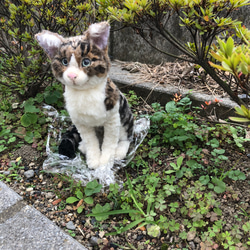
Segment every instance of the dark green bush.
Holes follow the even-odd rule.
[[[91,0],[36,0],[6,0],[0,2],[0,88],[1,92],[8,91],[18,95],[21,100],[31,97],[33,97],[49,84],[52,80],[51,76],[50,65],[45,55],[34,39],[34,35],[44,29],[59,33],[67,36],[79,34],[87,27],[89,23],[95,22],[95,7]]]

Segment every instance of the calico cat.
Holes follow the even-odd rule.
[[[65,38],[59,34],[44,30],[40,33],[36,34],[35,38],[48,55],[51,60],[52,71],[54,75],[65,87],[64,95],[67,109],[71,119],[78,131],[82,140],[79,146],[80,151],[85,154],[88,167],[92,169],[96,169],[101,166],[109,164],[113,164],[115,159],[119,160],[125,158],[133,135],[133,116],[126,99],[113,82],[107,76],[110,66],[110,61],[108,55],[108,42],[110,26],[107,22],[101,22],[90,25],[88,29],[80,36]],[[103,137],[101,143],[97,136],[97,131],[101,128],[103,131]]]

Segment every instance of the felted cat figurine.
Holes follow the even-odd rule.
[[[36,34],[35,38],[48,55],[51,60],[52,71],[54,75],[65,87],[64,95],[68,112],[72,121],[76,127],[82,140],[79,146],[80,151],[86,154],[86,159],[88,167],[92,169],[96,169],[101,166],[114,163],[114,159],[119,160],[125,158],[133,135],[133,116],[126,99],[113,82],[107,76],[110,67],[110,63],[108,55],[108,42],[110,26],[107,22],[101,22],[90,25],[88,29],[80,36],[65,38],[59,34],[46,31]],[[99,140],[96,134],[101,127],[104,131],[102,141]]]

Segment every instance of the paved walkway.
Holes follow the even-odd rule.
[[[33,207],[28,205],[23,201],[21,196],[20,196],[2,182],[0,180],[0,249],[3,250],[53,250],[88,250],[70,236],[67,234],[46,217]]]

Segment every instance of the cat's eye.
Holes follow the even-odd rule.
[[[82,62],[82,66],[85,67],[89,66],[91,64],[91,60],[88,58],[84,58]]]
[[[62,61],[61,61],[64,66],[67,66],[68,65],[68,61],[67,58],[63,58]]]

